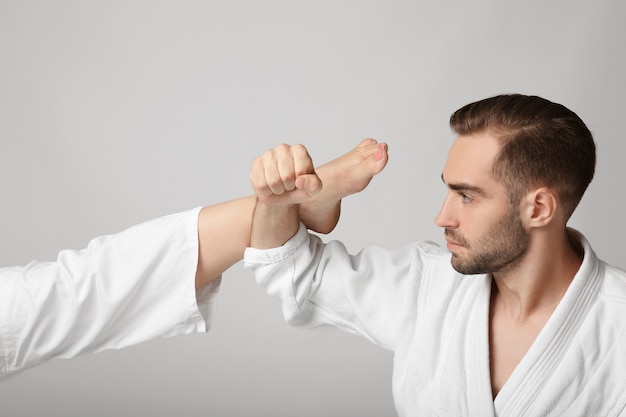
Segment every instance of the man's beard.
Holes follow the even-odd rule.
[[[445,229],[445,235],[465,248],[467,256],[463,257],[453,253],[451,262],[454,269],[463,274],[478,274],[509,271],[519,264],[528,251],[529,245],[529,237],[516,210],[511,208],[503,219],[489,232],[471,244],[461,235],[457,235],[455,231],[450,229]]]

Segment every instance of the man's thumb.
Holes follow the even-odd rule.
[[[296,189],[303,191],[310,197],[311,197],[319,193],[322,189],[322,183],[319,177],[315,174],[306,174],[298,177],[295,182]]]

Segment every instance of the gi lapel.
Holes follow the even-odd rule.
[[[534,415],[528,411],[533,407],[537,407],[536,398],[561,361],[571,344],[572,340],[592,306],[592,301],[596,299],[601,283],[601,279],[596,279],[598,267],[595,256],[591,253],[585,253],[582,265],[556,309],[524,357],[518,365],[495,399],[494,404],[496,416],[513,416],[518,417]],[[585,243],[586,249],[591,252],[590,247]],[[552,401],[559,401],[557,397]]]

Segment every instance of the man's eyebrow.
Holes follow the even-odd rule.
[[[457,191],[465,191],[473,193],[483,197],[490,197],[491,195],[482,188],[477,186],[462,182],[460,183],[447,183],[444,178],[443,174],[442,172],[441,178],[444,183],[450,190]]]

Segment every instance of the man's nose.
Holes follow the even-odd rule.
[[[445,228],[454,228],[458,227],[458,220],[456,215],[454,215],[454,210],[452,202],[449,195],[448,195],[444,201],[441,208],[434,221],[437,226]]]

